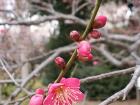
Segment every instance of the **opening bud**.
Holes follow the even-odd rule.
[[[78,44],[77,53],[78,59],[81,61],[88,61],[92,60],[93,56],[91,53],[91,46],[89,42],[87,41],[82,41]]]
[[[97,30],[93,30],[89,33],[89,37],[96,39],[99,39],[101,37],[101,33]]]
[[[44,89],[40,88],[38,89],[36,89],[35,93],[37,94],[44,95],[45,92]]]

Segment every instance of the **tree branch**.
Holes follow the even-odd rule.
[[[105,100],[98,105],[108,105],[113,102],[117,100],[122,97],[124,101],[127,95],[131,90],[134,86],[137,80],[137,79],[140,75],[140,65],[137,65],[135,71],[131,80],[126,87],[113,95]]]
[[[135,68],[136,67],[133,67],[129,68],[121,70],[117,70],[112,72],[100,74],[95,76],[92,76],[81,79],[81,82],[82,84],[87,83],[94,82],[94,81],[103,79],[116,76],[124,75],[134,72]]]

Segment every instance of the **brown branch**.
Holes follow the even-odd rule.
[[[131,90],[134,86],[137,80],[137,79],[140,75],[140,65],[137,65],[135,71],[131,80],[126,87],[113,95],[105,100],[98,105],[108,105],[113,102],[121,98],[122,97],[124,101],[127,95]]]
[[[7,68],[6,68],[4,63],[1,57],[0,60],[1,65],[2,63],[3,69],[14,83],[16,87],[20,88],[22,90],[27,94],[29,95],[31,93],[27,91],[29,90],[27,90],[20,85],[14,78]]]
[[[133,72],[134,72],[135,68],[136,67],[133,67],[129,68],[121,70],[117,70],[112,72],[100,74],[95,76],[92,76],[81,79],[81,83],[83,84],[84,83],[88,83],[92,82],[103,79],[116,76],[124,75],[129,74]]]
[[[111,40],[116,40],[123,41],[134,42],[138,40],[139,38],[140,40],[140,33],[137,33],[139,34],[132,36],[134,37],[126,35],[121,34],[123,35],[119,34],[112,34],[108,35],[108,32],[106,36],[106,37],[110,39]]]
[[[98,48],[98,52],[99,50],[101,54],[105,56],[103,57],[106,57],[108,61],[117,66],[120,67],[123,65],[123,62],[122,62],[118,60],[114,57],[112,55],[109,51],[106,50],[108,49],[106,49],[104,44],[103,44]]]
[[[11,83],[15,83],[13,81],[9,79],[10,80],[0,80],[0,84],[4,84]],[[15,79],[16,82],[21,83],[23,81],[20,79]]]
[[[60,15],[54,15],[56,16],[51,15],[53,16],[48,16],[39,20],[27,21],[14,21],[4,22],[0,22],[0,25],[23,25],[27,26],[34,25],[38,25],[47,21],[54,20],[61,20],[62,19],[71,20],[75,22],[85,26],[86,24],[86,22],[85,21],[80,19],[80,18],[70,15],[58,14]]]

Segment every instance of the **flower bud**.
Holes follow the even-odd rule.
[[[100,62],[98,60],[94,60],[96,61],[93,61],[93,65],[98,65]]]
[[[32,96],[30,100],[29,105],[43,105],[44,97],[44,93],[46,92],[42,89],[37,89],[35,93],[36,94]]]
[[[56,65],[62,69],[64,69],[66,65],[66,64],[65,60],[61,57],[56,57],[55,60]]]
[[[30,105],[43,105],[44,96],[39,94],[35,94],[35,95],[31,97],[29,104]]]
[[[88,57],[88,61],[91,61],[93,59],[93,55],[91,54],[89,54]]]
[[[37,94],[44,95],[45,92],[44,89],[38,88],[40,89],[36,89],[35,93]]]
[[[78,31],[74,30],[70,32],[70,37],[72,40],[78,42],[76,41],[80,41],[80,33]]]
[[[101,37],[101,33],[100,32],[96,30],[92,30],[89,34],[89,36],[95,39],[99,39]]]
[[[89,42],[85,41],[81,41],[78,45],[77,52],[78,59],[81,61],[88,61],[92,60],[93,57],[91,53],[91,46]]]
[[[98,16],[95,20],[93,24],[93,28],[96,29],[104,27],[107,21],[107,17],[105,16]]]

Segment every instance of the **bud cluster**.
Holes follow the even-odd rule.
[[[89,42],[85,40],[82,40],[80,33],[81,32],[79,32],[75,30],[74,30],[70,32],[70,39],[76,42],[78,42],[77,47],[77,56],[78,60],[83,62],[84,61],[91,61],[93,58],[93,56],[91,52],[92,47],[91,46]],[[101,37],[101,31],[100,33],[97,29],[104,27],[107,21],[107,20],[106,16],[98,16],[94,21],[92,25],[92,29],[91,30],[88,34],[89,38],[98,39]],[[56,65],[61,69],[65,69],[66,64],[65,60],[61,57],[56,57],[55,60]]]
[[[106,16],[98,16],[94,21],[92,27],[93,28],[91,32],[89,33],[89,37],[96,39],[99,39],[101,36],[101,31],[100,33],[97,29],[104,27],[107,21],[107,20]]]
[[[92,53],[91,52],[91,46],[89,42],[84,40],[82,42],[82,39],[79,32],[75,30],[74,30],[70,32],[70,36],[71,40],[76,41],[74,42],[78,42],[77,49],[77,54],[78,60],[83,61],[91,61],[93,57]],[[100,33],[97,29],[101,28],[105,26],[107,20],[106,16],[98,16],[94,21],[92,25],[92,29],[88,34],[89,38],[98,39],[101,37],[101,31]]]

